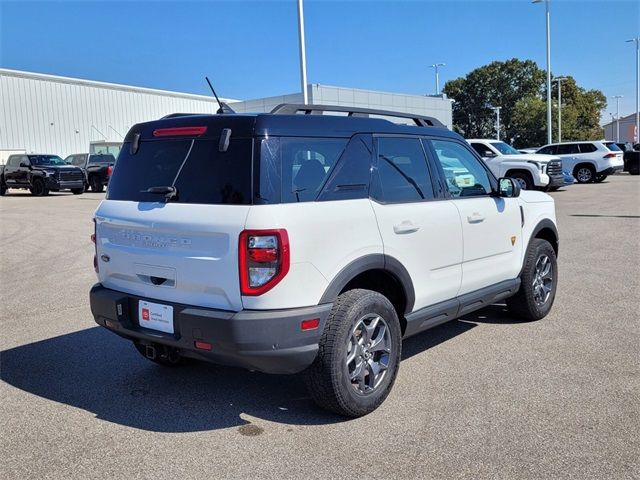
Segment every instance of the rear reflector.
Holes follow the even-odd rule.
[[[202,341],[196,341],[195,340],[194,345],[196,349],[211,351],[212,349],[212,344]]]
[[[181,136],[198,136],[204,134],[207,130],[207,126],[191,126],[187,127],[177,127],[156,129],[152,132],[154,137]]]
[[[111,329],[118,329],[118,324],[110,320],[105,320],[105,326]]]
[[[317,318],[316,319],[304,320],[301,323],[301,330],[310,330],[317,329],[319,326],[320,320],[321,319]]]

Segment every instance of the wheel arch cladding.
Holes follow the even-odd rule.
[[[559,237],[558,233],[557,228],[553,222],[548,219],[544,219],[538,223],[534,229],[530,238],[529,243],[531,242],[531,239],[536,238],[542,239],[548,241],[552,245],[557,257],[559,252]]]
[[[333,302],[345,290],[356,288],[365,288],[373,290],[387,296],[396,309],[400,318],[412,311],[415,300],[415,294],[411,277],[403,265],[396,259],[387,255],[379,254],[373,254],[365,256],[353,261],[344,267],[332,280],[321,298],[320,303],[326,303]]]

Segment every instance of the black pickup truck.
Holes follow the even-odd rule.
[[[621,143],[617,143],[618,147],[624,152],[624,158],[623,156],[624,164],[623,171],[627,172],[631,175],[640,175],[640,144],[637,144],[632,147],[630,144]]]
[[[46,195],[51,191],[71,190],[74,195],[82,194],[84,190],[84,175],[81,169],[67,165],[58,155],[44,154],[18,154],[9,156],[6,165],[0,167],[0,195],[4,195],[9,188],[28,189],[33,195],[38,196]]]
[[[70,155],[64,159],[67,164],[77,166],[83,170],[85,178],[86,188],[90,189],[94,192],[102,192],[107,185],[116,161],[115,157],[111,154],[97,154],[81,153]]]

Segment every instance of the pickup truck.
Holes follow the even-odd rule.
[[[94,192],[102,192],[108,183],[116,161],[115,157],[111,154],[97,154],[81,153],[70,155],[64,159],[67,164],[76,166],[82,169],[84,174],[86,188],[90,189]]]
[[[58,155],[44,154],[16,154],[9,157],[6,164],[0,168],[0,195],[4,195],[9,188],[28,189],[35,196],[41,196],[46,195],[51,191],[71,190],[73,194],[78,195],[84,193],[84,175],[81,169],[67,165]]]
[[[493,139],[468,139],[467,141],[471,146],[482,158],[496,177],[511,177],[518,181],[522,189],[530,190],[537,189],[546,191],[551,190],[556,190],[564,185],[564,176],[562,172],[562,159],[551,155],[529,154],[522,153],[506,143]]]

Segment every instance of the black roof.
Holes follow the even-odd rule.
[[[275,113],[193,114],[172,114],[161,119],[134,125],[126,136],[125,141],[131,141],[135,133],[140,133],[142,139],[154,138],[153,132],[157,129],[196,126],[205,126],[209,127],[206,133],[202,134],[202,138],[211,138],[218,137],[222,128],[230,128],[234,137],[271,136],[350,137],[355,134],[362,133],[425,135],[461,139],[460,135],[449,130],[435,118],[403,113],[376,110],[341,107],[303,105],[276,106]],[[416,125],[398,124],[386,119],[369,117],[370,114],[388,117],[398,117],[415,120]],[[355,112],[346,116],[326,114],[327,111]],[[303,110],[303,114],[288,113],[296,109]]]

